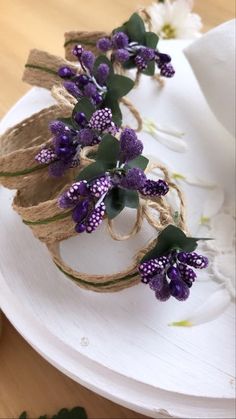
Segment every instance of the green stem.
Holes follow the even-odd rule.
[[[30,173],[35,172],[35,171],[44,169],[48,165],[40,165],[27,169],[25,169],[21,171],[15,172],[0,172],[0,177],[14,177],[26,175]]]
[[[64,274],[75,281],[82,284],[87,285],[92,285],[93,287],[102,288],[103,288],[110,285],[120,284],[123,282],[133,278],[136,276],[137,276],[138,272],[133,273],[123,277],[118,280],[111,280],[106,282],[100,283],[95,283],[84,280],[76,277],[71,274],[68,273],[62,269],[59,265],[54,262],[58,269]]]
[[[51,74],[55,75],[59,76],[58,75],[57,71],[46,67],[38,66],[40,65],[29,64],[25,64],[26,69],[27,68],[31,68],[43,71]]]
[[[73,39],[69,40],[64,43],[64,47],[65,47],[70,44],[79,44],[94,46],[96,45],[96,41],[93,41],[81,39],[76,39],[72,40]]]
[[[41,225],[50,223],[56,221],[61,220],[68,217],[70,214],[71,216],[71,211],[65,213],[56,215],[43,220],[31,221],[23,220],[23,223],[27,225]]]

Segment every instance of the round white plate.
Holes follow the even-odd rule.
[[[234,416],[234,321],[235,307],[232,302],[221,316],[212,321],[193,328],[177,328],[167,326],[171,322],[185,318],[211,295],[218,287],[217,283],[200,275],[187,302],[181,303],[172,299],[163,304],[156,300],[152,291],[142,284],[121,292],[112,294],[99,294],[82,290],[58,271],[52,262],[45,246],[34,238],[29,228],[22,223],[20,218],[11,208],[13,192],[0,187],[0,306],[17,329],[37,351],[60,370],[88,388],[118,403],[155,418],[167,416],[195,418],[230,418]],[[209,183],[216,184],[220,193],[225,193],[224,206],[228,208],[232,202],[233,151],[234,143],[232,139],[211,113],[181,50],[187,43],[176,41],[168,41],[162,45],[172,56],[177,71],[175,78],[167,81],[163,89],[150,79],[143,77],[140,86],[129,95],[143,116],[163,125],[183,131],[188,148],[185,153],[179,153],[166,147],[146,133],[140,135],[144,142],[146,154],[152,154],[176,171],[193,178],[199,177]],[[121,243],[113,242],[106,236],[103,227],[92,235],[73,238],[62,244],[63,257],[74,266],[78,263],[93,274],[119,270],[138,246],[146,240],[150,231],[145,227],[136,240]],[[34,88],[17,103],[1,122],[1,132],[25,117],[53,102],[49,93],[45,89]],[[195,230],[205,205],[212,193],[212,189],[183,185],[187,198],[190,227]]]

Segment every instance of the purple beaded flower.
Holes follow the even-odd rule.
[[[76,74],[74,70],[67,66],[60,67],[58,71],[58,75],[65,80],[63,84],[66,90],[74,97],[79,100],[83,97],[88,97],[93,105],[97,106],[101,104],[106,94],[107,90],[106,84],[109,76],[110,70],[109,66],[105,63],[101,63],[96,69],[94,65],[95,61],[95,55],[90,51],[85,49],[80,45],[76,45],[71,52],[75,55],[79,62],[84,74]]]
[[[143,146],[142,142],[138,139],[136,134],[134,130],[130,128],[125,128],[122,132],[120,137],[120,141],[121,161],[123,162],[127,162],[134,159],[140,155],[142,155],[141,154],[143,150]]]
[[[72,218],[75,223],[75,231],[79,233],[87,232],[88,233],[92,233],[101,224],[105,214],[105,205],[102,197],[105,196],[111,186],[111,182],[109,176],[103,176],[90,182],[84,180],[73,183],[68,190],[63,193],[58,199],[58,204],[61,209],[72,209]]]
[[[208,259],[204,256],[198,254],[194,252],[184,252],[176,250],[172,250],[164,256],[160,256],[156,258],[144,262],[139,265],[139,272],[143,283],[148,284],[153,291],[155,291],[156,298],[164,302],[172,296],[180,301],[186,300],[189,296],[191,287],[197,276],[193,269],[188,266],[189,265],[197,269],[202,269],[208,267]]]
[[[139,191],[142,195],[147,196],[163,196],[167,194],[169,190],[169,186],[168,185],[164,180],[160,179],[158,181],[147,179],[144,184],[139,189]]]
[[[79,157],[80,145],[78,139],[78,133],[75,129],[71,128],[61,121],[53,121],[49,124],[49,128],[54,136],[51,141],[51,145],[47,148],[42,149],[35,157],[36,161],[41,164],[45,164],[49,165],[49,174],[55,177],[62,176],[70,167],[74,167],[78,166],[80,162]]]
[[[112,60],[116,61],[120,63],[125,66],[128,61],[129,67],[127,68],[136,67],[141,73],[148,69],[148,65],[151,63],[155,63],[160,71],[160,74],[164,77],[172,77],[175,73],[174,69],[170,63],[171,57],[166,54],[160,53],[158,49],[148,47],[147,45],[141,45],[135,40],[130,39],[126,32],[121,31],[117,31],[110,38],[106,37],[99,39],[97,43],[97,47],[101,52],[105,53],[111,50],[112,52]]]

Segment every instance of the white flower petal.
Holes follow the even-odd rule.
[[[224,202],[224,191],[222,188],[218,187],[208,192],[208,198],[205,202],[204,206],[203,207],[203,212],[202,216],[203,218],[207,218],[209,219],[218,213],[222,207],[222,206]]]
[[[213,217],[210,225],[211,229],[211,233],[214,240],[207,242],[207,246],[209,249],[226,252],[232,252],[233,248],[233,244],[235,235],[235,224],[233,219],[231,215],[223,213],[220,213]]]
[[[189,327],[198,325],[214,320],[225,311],[230,304],[231,300],[230,294],[228,292],[225,288],[221,288],[216,291],[199,307],[189,316],[184,320],[177,322],[170,323],[174,326],[180,326]]]
[[[212,270],[216,279],[221,283],[224,284],[227,289],[233,298],[235,298],[235,256],[234,251],[233,253],[223,254],[219,254],[215,256],[214,260],[212,260]]]
[[[144,127],[144,131],[145,131],[150,134],[153,138],[157,140],[157,141],[165,146],[170,149],[177,152],[186,152],[188,147],[187,148],[187,143],[183,140],[182,139],[171,136],[163,135],[165,134],[160,134],[156,132],[150,132],[148,129],[147,131]]]
[[[193,5],[192,0],[176,0],[172,2],[166,0],[162,3],[154,3],[150,6],[147,9],[152,21],[153,31],[157,33],[160,37],[168,37],[171,33],[173,33],[172,37],[184,39],[182,38],[195,38],[199,36],[202,25],[200,16],[191,12]],[[170,34],[166,33],[163,29],[165,25],[170,27]]]

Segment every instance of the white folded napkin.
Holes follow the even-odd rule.
[[[194,42],[184,50],[184,52],[192,68],[209,105],[217,118],[232,135],[235,135],[235,20],[231,20],[217,27],[205,34],[199,39]]]

